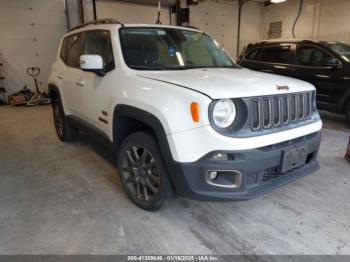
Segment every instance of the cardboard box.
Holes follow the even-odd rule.
[[[26,103],[26,99],[25,96],[21,95],[15,95],[13,96],[9,96],[9,103],[12,105],[22,104]]]

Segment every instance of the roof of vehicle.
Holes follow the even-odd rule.
[[[308,43],[325,45],[326,44],[330,44],[339,43],[339,41],[331,41],[321,40],[303,39],[276,39],[272,40],[265,40],[253,43],[248,44],[247,47],[249,48],[255,46],[265,45],[283,43]]]
[[[254,43],[249,44],[252,45],[262,45],[266,44],[283,43],[324,43],[321,41],[314,40],[308,39],[278,39],[274,40],[265,40]],[[326,42],[325,40],[324,42]]]
[[[114,19],[110,18],[106,18],[104,19],[100,19],[81,24],[75,27],[72,28],[67,32],[70,33],[79,29],[82,29],[86,27],[92,27],[100,25],[118,25],[121,27],[150,27],[169,28],[173,28],[190,30],[199,32],[203,32],[203,31],[199,29],[192,26],[183,27],[179,26],[168,25],[158,24],[134,24],[132,23],[128,24],[124,24]]]

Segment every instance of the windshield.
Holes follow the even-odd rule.
[[[125,61],[129,67],[141,70],[173,70],[199,68],[239,68],[220,46],[218,43],[209,36],[203,33],[187,30],[168,28],[123,28],[120,32],[121,44]]]
[[[333,42],[331,43],[327,43],[326,45],[341,56],[347,61],[349,62],[350,60],[350,45],[349,45],[342,43],[337,42]]]

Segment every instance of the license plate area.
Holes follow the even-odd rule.
[[[307,156],[307,152],[306,147],[302,146],[297,146],[283,151],[283,155],[281,169],[281,173],[284,173],[296,168],[300,167],[306,163]]]

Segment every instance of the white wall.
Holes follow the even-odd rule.
[[[350,43],[350,0],[304,0],[302,14],[296,26],[296,38],[302,38],[320,40],[335,40]],[[299,4],[299,0],[288,0],[287,2],[267,6],[263,10],[262,38],[266,39],[268,32],[270,22],[282,21],[283,25],[282,32],[282,38],[292,38],[292,25],[297,14]]]
[[[63,0],[49,0],[45,1],[39,0],[0,0],[0,58],[4,64],[5,86],[10,93],[22,88],[26,83],[29,88],[34,88],[33,79],[26,75],[26,67],[36,66],[40,67],[42,71],[38,79],[41,85],[41,89],[46,89],[49,71],[55,57],[60,37],[66,30],[66,19]]]
[[[158,8],[157,6],[129,3],[117,1],[105,0],[97,0],[96,3],[97,17],[98,19],[105,18],[113,18],[121,22],[126,23],[155,23],[157,19],[157,12]],[[163,24],[169,24],[170,19],[169,16],[169,8],[162,8],[160,19]]]
[[[262,21],[263,9],[264,7],[262,3],[252,2],[248,2],[242,7],[241,26],[240,49],[241,50],[247,44],[261,40],[262,34],[261,35],[262,27]]]
[[[198,5],[190,7],[190,24],[199,28],[207,32],[214,37],[217,41],[223,45],[226,50],[230,53],[232,57],[236,58],[237,38],[238,12],[238,1],[214,1],[206,0]],[[250,2],[245,4],[242,10],[241,26],[240,49],[247,43],[254,42],[260,40],[262,11],[262,3]]]
[[[204,0],[199,5],[190,7],[190,25],[195,26],[207,32],[223,45],[226,50],[234,57],[236,57],[237,37],[237,25],[238,1],[230,1],[222,0],[218,1]],[[156,18],[157,7],[116,1],[104,0],[99,0],[96,2],[97,8],[97,18],[114,18],[125,23],[154,23]],[[246,43],[253,42],[260,40],[261,32],[262,3],[251,2],[244,5],[242,16],[241,41],[240,45],[241,49]],[[162,24],[169,24],[169,8],[162,8],[161,18]],[[185,8],[184,0],[182,4]],[[175,23],[173,16],[173,25]]]
[[[237,21],[238,7],[237,2],[223,1],[218,2],[210,1],[206,1],[204,2],[200,2],[200,4],[195,6],[190,6],[190,25],[197,27],[207,32],[214,38],[233,56],[235,56],[235,51],[237,36]]]

